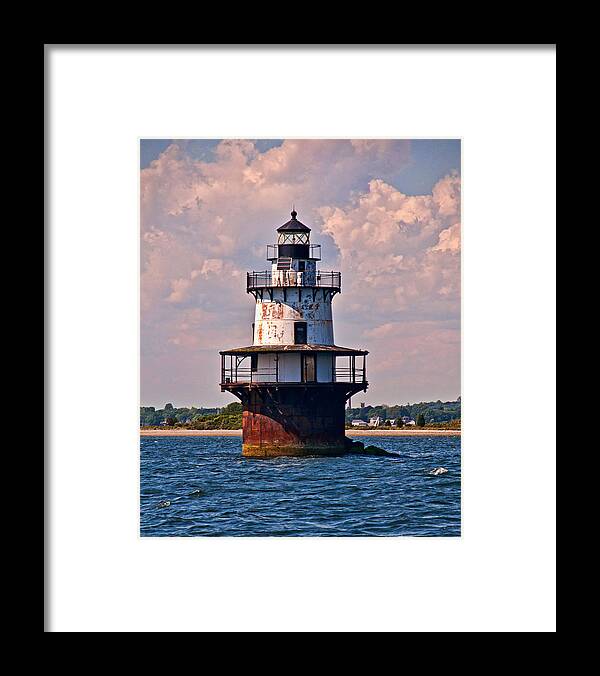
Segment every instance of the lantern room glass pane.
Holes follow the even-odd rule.
[[[278,244],[309,244],[309,233],[295,233],[281,233],[278,238]]]

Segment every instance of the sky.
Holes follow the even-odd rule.
[[[145,139],[140,141],[141,183],[141,404],[148,406],[221,406],[237,399],[219,390],[220,366],[219,350],[251,344],[255,299],[245,291],[245,271],[267,270],[266,245],[276,243],[276,228],[287,221],[293,203],[301,221],[311,228],[311,242],[323,244],[321,269],[342,271],[342,292],[333,301],[335,344],[370,350],[367,360],[369,389],[354,398],[372,405],[455,399],[460,395],[460,252],[461,167],[460,140],[297,140],[293,139],[213,140]]]

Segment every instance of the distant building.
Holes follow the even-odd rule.
[[[376,427],[380,426],[381,422],[382,422],[380,417],[378,415],[377,417],[371,418],[369,421],[368,426],[371,427]]]
[[[409,416],[402,416],[401,419],[404,424],[409,424],[411,421],[414,422]]]
[[[409,421],[405,423],[405,425],[414,426],[416,425],[416,422],[414,420],[410,419],[409,420]]]
[[[397,425],[397,420],[395,419],[389,419],[390,423],[392,427],[396,427]]]
[[[352,424],[353,427],[368,427],[368,423],[362,420],[352,420],[351,424]]]

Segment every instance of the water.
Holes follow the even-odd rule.
[[[373,444],[399,455],[392,457],[345,456],[337,458],[295,458],[249,459],[241,457],[241,439],[237,437],[141,437],[141,536],[460,536],[460,437],[360,437],[366,445]],[[427,473],[440,465],[449,470],[447,474],[432,476]]]

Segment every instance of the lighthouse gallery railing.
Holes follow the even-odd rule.
[[[312,381],[298,380],[287,380],[281,376],[277,359],[274,364],[259,368],[257,364],[253,369],[249,355],[222,355],[221,368],[221,384],[229,385],[239,383],[276,384],[296,384],[302,382],[317,382],[323,384],[328,382],[349,383],[366,383],[366,356],[360,355],[358,363],[355,355],[339,355],[333,357],[331,375],[331,379],[326,381],[317,379]]]
[[[275,272],[270,271],[252,272],[247,272],[247,290],[268,287],[318,287],[333,288],[341,291],[341,272],[319,272],[284,270],[279,270]]]

